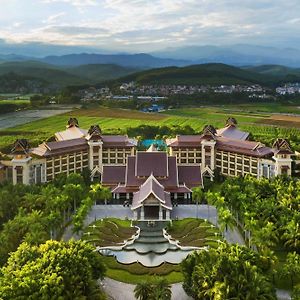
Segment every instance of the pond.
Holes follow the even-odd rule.
[[[163,140],[148,139],[144,139],[146,140],[141,141],[140,145],[143,147],[148,148],[153,144],[158,147],[164,149],[165,149],[166,145],[165,141]]]

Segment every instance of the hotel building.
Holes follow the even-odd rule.
[[[137,151],[137,141],[126,136],[114,135],[103,135],[98,125],[91,126],[89,130],[80,129],[77,119],[71,118],[68,122],[66,130],[55,133],[53,141],[43,143],[35,148],[31,148],[26,140],[17,140],[11,152],[9,160],[1,160],[0,165],[0,181],[9,180],[15,184],[20,183],[26,184],[45,183],[50,181],[60,174],[80,173],[88,169],[92,180],[100,182],[111,189],[114,198],[129,201],[132,205],[136,218],[145,218],[154,214],[168,220],[171,207],[170,203],[191,199],[191,188],[203,185],[202,178],[209,177],[212,181],[217,173],[227,176],[243,176],[249,174],[258,178],[263,177],[269,178],[280,175],[291,175],[292,163],[291,155],[293,154],[289,145],[284,139],[277,139],[272,148],[257,142],[249,140],[249,133],[238,130],[236,121],[233,117],[228,119],[224,128],[216,130],[213,126],[206,126],[201,135],[179,135],[174,138],[166,140],[168,152],[158,151],[152,146],[146,151]]]
[[[249,140],[249,133],[241,131],[237,128],[237,121],[233,118],[229,118],[224,128],[216,130],[213,126],[206,126],[201,135],[191,135],[193,136],[179,135],[173,139],[169,139],[166,141],[168,148],[169,154],[176,157],[179,166],[200,164],[202,176],[209,176],[212,180],[217,172],[226,176],[243,176],[249,174],[258,178],[263,177],[269,178],[280,175],[291,175],[292,161],[291,157],[293,153],[287,141],[283,139],[277,139],[272,147],[267,147],[261,143]]]

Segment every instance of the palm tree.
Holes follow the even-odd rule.
[[[135,298],[139,300],[147,300],[150,298],[152,291],[153,293],[153,289],[151,285],[151,284],[146,281],[141,281],[143,282],[138,283],[135,288],[134,291]]]
[[[152,294],[150,297],[151,300],[170,300],[171,298],[172,293],[171,290],[171,286],[165,278],[159,277],[157,278],[156,278],[153,284]]]
[[[198,219],[198,205],[199,201],[201,204],[204,199],[204,193],[202,188],[200,187],[196,187],[192,189],[192,201],[195,202],[196,202],[197,208],[196,216]]]
[[[234,227],[235,223],[234,219],[229,209],[220,207],[218,210],[218,222],[220,226],[220,230],[224,233],[228,231],[228,227],[232,229]]]
[[[285,230],[282,236],[286,241],[284,245],[287,247],[297,250],[298,249],[299,251],[300,247],[300,227],[298,221],[297,223],[295,219],[292,219],[284,228]]]

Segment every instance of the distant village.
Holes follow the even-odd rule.
[[[265,88],[258,84],[248,85],[221,85],[217,86],[203,85],[138,85],[134,82],[122,83],[117,90],[115,88],[114,93],[109,87],[99,88],[92,87],[78,91],[77,95],[79,96],[82,102],[86,102],[99,101],[104,99],[107,100],[126,101],[135,99],[141,102],[158,102],[174,95],[192,95],[202,93],[230,94],[235,93],[246,93],[250,99],[275,100],[276,96],[285,95],[291,95],[299,93],[300,95],[300,83],[290,83],[283,86],[276,87],[275,90]],[[155,111],[155,112],[165,109],[157,104],[153,104],[143,110],[150,111]]]

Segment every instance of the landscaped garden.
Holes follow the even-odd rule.
[[[146,280],[150,280],[154,274],[166,278],[169,283],[181,282],[183,278],[180,265],[165,262],[158,266],[152,267],[147,267],[138,262],[127,264],[119,263],[114,256],[102,256],[107,269],[106,275],[111,278],[119,281],[136,284]],[[110,246],[119,246],[124,244],[124,241],[132,237],[136,233],[137,228],[132,226],[131,221],[112,218],[106,218],[92,223],[85,228],[82,238],[95,246],[107,247]],[[179,240],[181,246],[190,246],[201,247],[205,246],[218,247],[218,240],[222,239],[217,229],[211,224],[203,220],[199,219],[188,218],[186,219],[175,221],[168,227],[168,231],[174,239]]]
[[[122,245],[125,241],[133,236],[136,232],[137,228],[131,226],[131,221],[127,220],[123,220],[112,218],[106,218],[104,219],[98,220],[89,225],[85,230],[83,234],[83,239],[91,243],[95,246],[105,247],[108,246],[118,246]]]
[[[168,227],[167,232],[176,240],[178,240],[181,246],[187,246],[202,247],[207,246],[214,247],[218,247],[219,242],[223,240],[218,229],[212,224],[202,219],[187,218],[180,220],[172,221]]]

